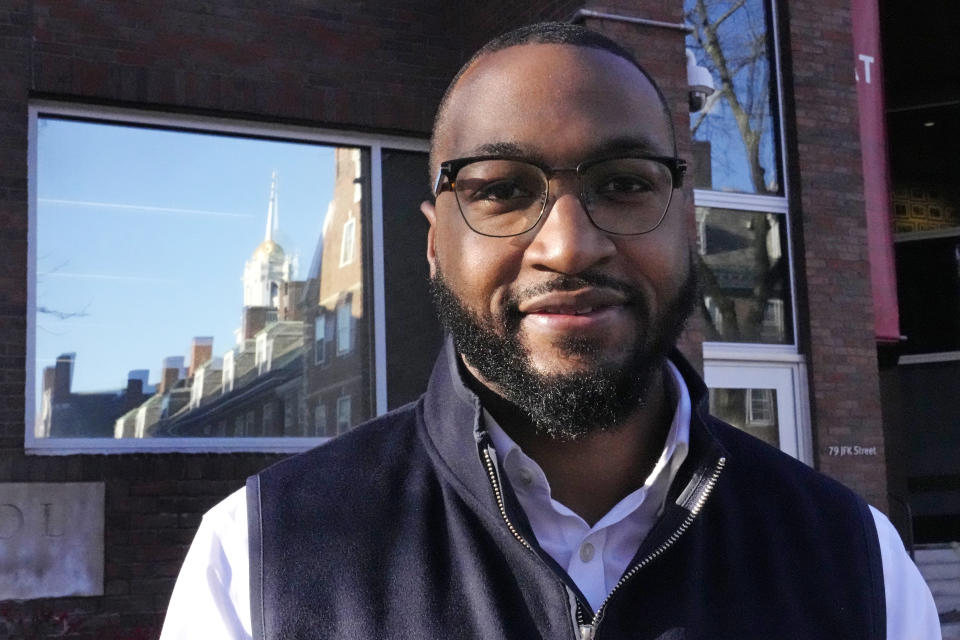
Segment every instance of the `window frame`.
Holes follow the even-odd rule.
[[[292,453],[303,451],[327,441],[329,437],[310,436],[254,437],[202,437],[138,438],[41,438],[34,433],[35,414],[40,404],[34,388],[39,373],[36,369],[37,255],[37,133],[39,120],[45,117],[75,119],[96,123],[141,126],[179,131],[361,148],[369,154],[370,174],[370,216],[373,317],[371,324],[373,357],[374,415],[380,415],[387,412],[387,379],[383,239],[382,154],[385,149],[429,153],[429,139],[375,134],[188,114],[87,104],[42,99],[29,101],[28,110],[28,214],[26,358],[24,426],[25,437],[24,450],[29,455],[53,455],[194,452],[247,452]]]

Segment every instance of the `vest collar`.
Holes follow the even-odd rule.
[[[458,355],[449,335],[436,362],[424,397],[423,414],[427,438],[445,466],[458,484],[469,492],[476,500],[496,513],[498,509],[491,490],[488,472],[481,460],[482,449],[489,445],[489,438],[483,424],[481,403],[477,395],[468,388],[463,379]],[[674,349],[669,357],[679,370],[689,391],[691,400],[690,448],[686,461],[675,479],[670,495],[678,495],[691,480],[696,481],[700,469],[713,463],[722,453],[720,446],[707,425],[707,389],[704,382],[678,350]]]

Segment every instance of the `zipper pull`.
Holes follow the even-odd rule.
[[[579,627],[580,636],[580,640],[593,640],[595,632],[595,626],[592,624],[581,624]]]

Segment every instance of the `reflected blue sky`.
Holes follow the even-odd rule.
[[[39,392],[44,367],[52,365],[60,353],[76,352],[73,391],[98,391],[125,387],[128,370],[149,368],[151,384],[158,380],[161,361],[166,356],[187,355],[193,336],[214,336],[214,355],[221,355],[235,343],[234,331],[241,323],[243,265],[264,237],[272,171],[278,171],[279,233],[274,237],[287,253],[298,256],[298,278],[302,278],[310,264],[333,188],[334,168],[333,148],[316,145],[43,118],[38,121],[37,156],[37,306],[65,314],[80,314],[63,320],[51,313],[38,313],[36,320],[36,371]]]
[[[698,16],[697,7],[702,3],[711,22],[723,19],[717,31],[720,46],[732,75],[734,89],[742,105],[751,116],[751,128],[760,132],[759,161],[765,172],[765,188],[774,194],[781,189],[778,163],[775,146],[775,122],[771,100],[771,57],[766,30],[766,2],[762,0],[685,0],[685,11],[689,16]],[[709,141],[711,145],[712,188],[716,190],[752,193],[758,192],[753,183],[746,148],[733,112],[726,99],[715,96],[700,113],[691,113],[691,126],[697,126],[692,138],[701,141]],[[688,34],[685,45],[694,53],[698,64],[710,69],[717,90],[722,84],[718,68],[693,34]]]

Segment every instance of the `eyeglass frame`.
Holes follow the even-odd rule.
[[[519,236],[535,228],[543,217],[550,192],[549,182],[556,173],[576,172],[578,186],[578,197],[591,224],[599,230],[612,235],[625,236],[641,235],[655,231],[662,223],[671,204],[674,190],[681,188],[688,166],[687,161],[679,157],[628,153],[605,155],[586,160],[573,167],[550,167],[543,163],[527,157],[495,154],[464,157],[441,162],[433,189],[435,199],[444,191],[455,191],[456,176],[463,167],[478,161],[512,161],[525,163],[540,170],[546,179],[546,188],[540,213],[530,227],[520,232],[504,235],[498,235],[477,231],[469,222],[457,198],[458,209],[465,223],[473,232],[483,236],[502,238]],[[663,212],[657,222],[652,228],[645,231],[633,233],[623,233],[605,230],[595,222],[586,203],[586,197],[583,191],[583,172],[595,165],[606,161],[618,159],[639,159],[655,161],[665,166],[671,174],[672,187]]]

